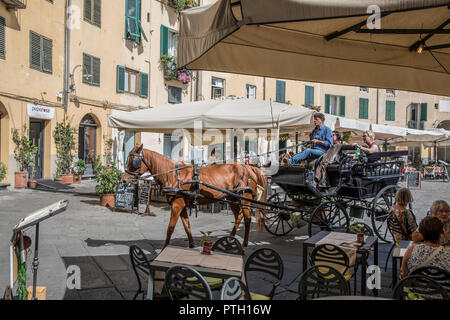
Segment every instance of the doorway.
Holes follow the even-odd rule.
[[[35,168],[34,179],[43,179],[44,153],[44,135],[45,121],[36,119],[30,119],[30,127],[29,132],[30,138],[34,145],[38,147],[38,150],[35,159]],[[31,172],[29,172],[29,173],[31,177]]]
[[[86,115],[80,122],[79,131],[79,145],[78,158],[83,160],[86,162],[87,168],[83,176],[90,176],[94,175],[94,170],[93,166],[96,155],[96,137],[97,125],[94,119],[90,115]]]

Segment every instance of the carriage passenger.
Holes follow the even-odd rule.
[[[311,132],[310,137],[311,144],[307,149],[301,152],[296,154],[289,159],[290,166],[296,164],[304,160],[310,160],[318,158],[321,156],[332,146],[333,142],[332,132],[330,128],[324,125],[325,117],[322,113],[316,113],[313,117],[314,119],[315,129]]]
[[[376,142],[375,141],[375,134],[371,131],[369,130],[364,132],[362,137],[364,143],[369,147],[364,147],[356,143],[353,144],[353,146],[358,148],[367,154],[373,154],[371,153],[381,152],[380,148]]]
[[[346,144],[345,140],[344,142],[343,140],[340,132],[336,131],[333,131],[333,145],[336,144]]]

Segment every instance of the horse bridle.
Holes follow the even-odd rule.
[[[142,152],[139,153],[130,153],[128,157],[133,156],[132,163],[132,168],[135,170],[139,170],[136,172],[132,172],[128,170],[125,170],[125,172],[136,177],[140,175],[140,173],[139,173],[142,166],[142,163],[143,161],[145,165],[150,172],[150,167],[146,160],[144,158]]]

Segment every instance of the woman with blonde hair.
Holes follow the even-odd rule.
[[[394,231],[393,234],[395,241],[406,240],[412,240],[412,234],[417,228],[416,218],[411,210],[406,207],[413,202],[413,198],[411,193],[408,188],[402,188],[397,191],[395,198],[395,204],[391,207],[389,212],[394,215],[397,219],[403,230],[402,233]]]
[[[443,245],[450,245],[448,240],[450,236],[450,223],[449,219],[450,207],[446,201],[442,200],[437,200],[433,202],[433,203],[430,209],[430,216],[435,217],[439,219],[443,225],[444,236],[443,241]],[[413,242],[419,242],[423,241],[423,237],[418,230],[413,233]]]

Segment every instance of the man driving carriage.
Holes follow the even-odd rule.
[[[310,135],[310,141],[311,143],[307,149],[303,151],[292,156],[289,161],[290,165],[296,164],[304,160],[310,160],[318,158],[326,152],[333,144],[333,139],[332,132],[330,128],[324,125],[325,117],[323,113],[317,113],[313,115],[315,128]]]

